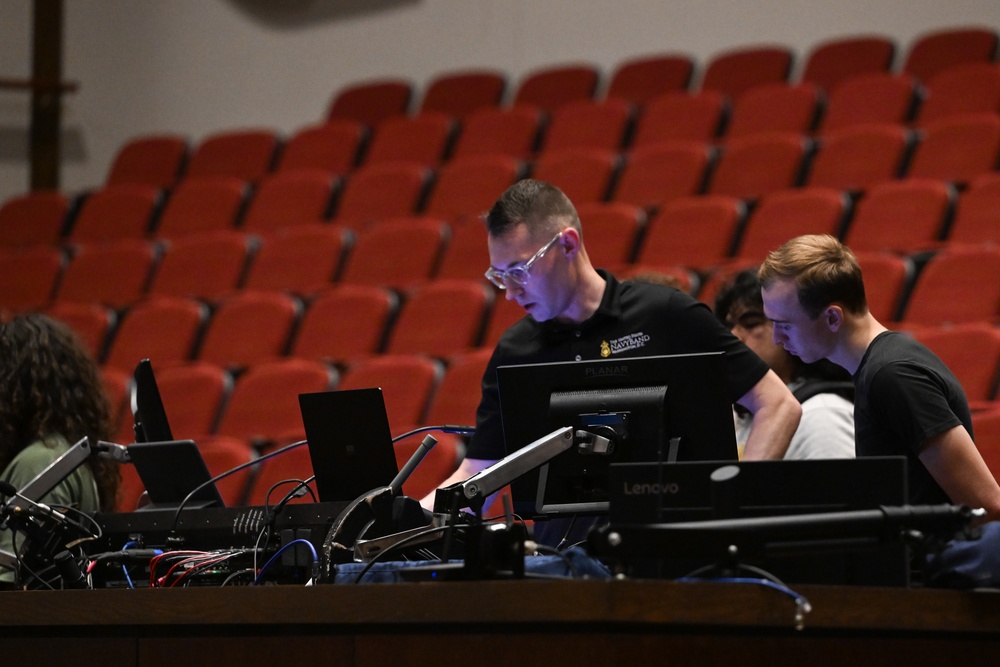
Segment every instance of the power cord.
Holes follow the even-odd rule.
[[[760,568],[738,563],[735,567],[736,572],[743,571],[758,575],[757,577],[724,576],[714,577],[701,577],[699,573],[718,570],[719,565],[713,565],[698,569],[687,576],[676,579],[677,582],[688,583],[696,582],[700,583],[707,582],[747,584],[766,587],[780,592],[792,598],[795,603],[796,607],[793,619],[794,628],[798,631],[804,630],[805,615],[812,611],[812,606],[808,599],[788,586],[775,576]]]

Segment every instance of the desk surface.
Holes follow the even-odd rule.
[[[528,659],[559,665],[693,665],[738,664],[742,667],[779,667],[783,665],[838,666],[848,664],[993,665],[1000,650],[1000,595],[991,592],[803,586],[797,590],[813,604],[802,630],[794,629],[795,601],[780,591],[752,585],[650,581],[536,581],[528,580],[288,587],[0,592],[0,635],[7,664],[57,664],[156,667],[238,665],[319,664],[349,667],[419,667],[463,662],[482,667],[508,667]]]
[[[791,597],[774,589],[749,584],[681,583],[662,581],[588,581],[524,580],[520,581],[449,582],[301,587],[283,586],[123,590],[12,591],[0,594],[0,635],[9,636],[33,627],[86,629],[92,631],[118,626],[167,628],[186,625],[245,626],[255,632],[279,631],[282,626],[335,626],[353,631],[370,627],[462,624],[466,626],[495,625],[574,624],[723,627],[749,629],[792,629],[796,605]],[[804,623],[807,629],[917,633],[995,633],[1000,631],[1000,593],[940,590],[815,586],[795,587],[813,606]]]

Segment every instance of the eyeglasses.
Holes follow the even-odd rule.
[[[502,270],[491,267],[484,274],[487,279],[499,289],[504,290],[512,283],[518,286],[524,286],[530,279],[530,268],[537,260],[541,259],[552,246],[562,235],[562,230],[543,246],[529,259],[506,270]]]

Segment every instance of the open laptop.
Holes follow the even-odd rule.
[[[383,394],[380,388],[359,389],[299,394],[299,402],[319,499],[323,502],[351,501],[373,489],[389,485],[398,472],[397,464]]]
[[[174,440],[150,360],[142,359],[137,365],[133,374],[131,401],[136,441],[127,448],[132,463],[145,488],[150,502],[139,509],[176,509],[189,493],[212,478],[207,466],[195,443],[190,440]],[[226,505],[214,483],[205,485],[184,507],[195,508]]]
[[[194,441],[188,440],[177,441],[139,442],[128,445],[128,452],[134,467],[144,486],[149,498],[149,503],[139,510],[174,509],[196,488],[209,481],[212,477],[203,458]],[[206,485],[185,504],[185,508],[223,507],[225,504],[216,486],[214,483]]]

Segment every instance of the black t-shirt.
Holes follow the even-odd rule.
[[[957,379],[944,363],[924,346],[905,334],[888,331],[877,336],[869,346],[855,375],[855,428],[856,450],[858,456],[907,456],[910,502],[924,504],[949,503],[949,498],[936,482],[918,457],[920,447],[925,441],[961,424],[972,435],[971,415],[965,393]]]
[[[474,459],[497,460],[506,455],[500,411],[496,377],[496,367],[507,365],[723,351],[727,359],[729,394],[733,403],[747,393],[768,371],[767,365],[724,327],[706,306],[686,294],[671,287],[628,281],[619,283],[613,276],[601,271],[608,283],[599,308],[591,318],[579,325],[568,325],[553,321],[539,323],[527,316],[513,325],[499,340],[483,378],[482,397],[477,413],[477,428],[467,450],[467,456]]]

